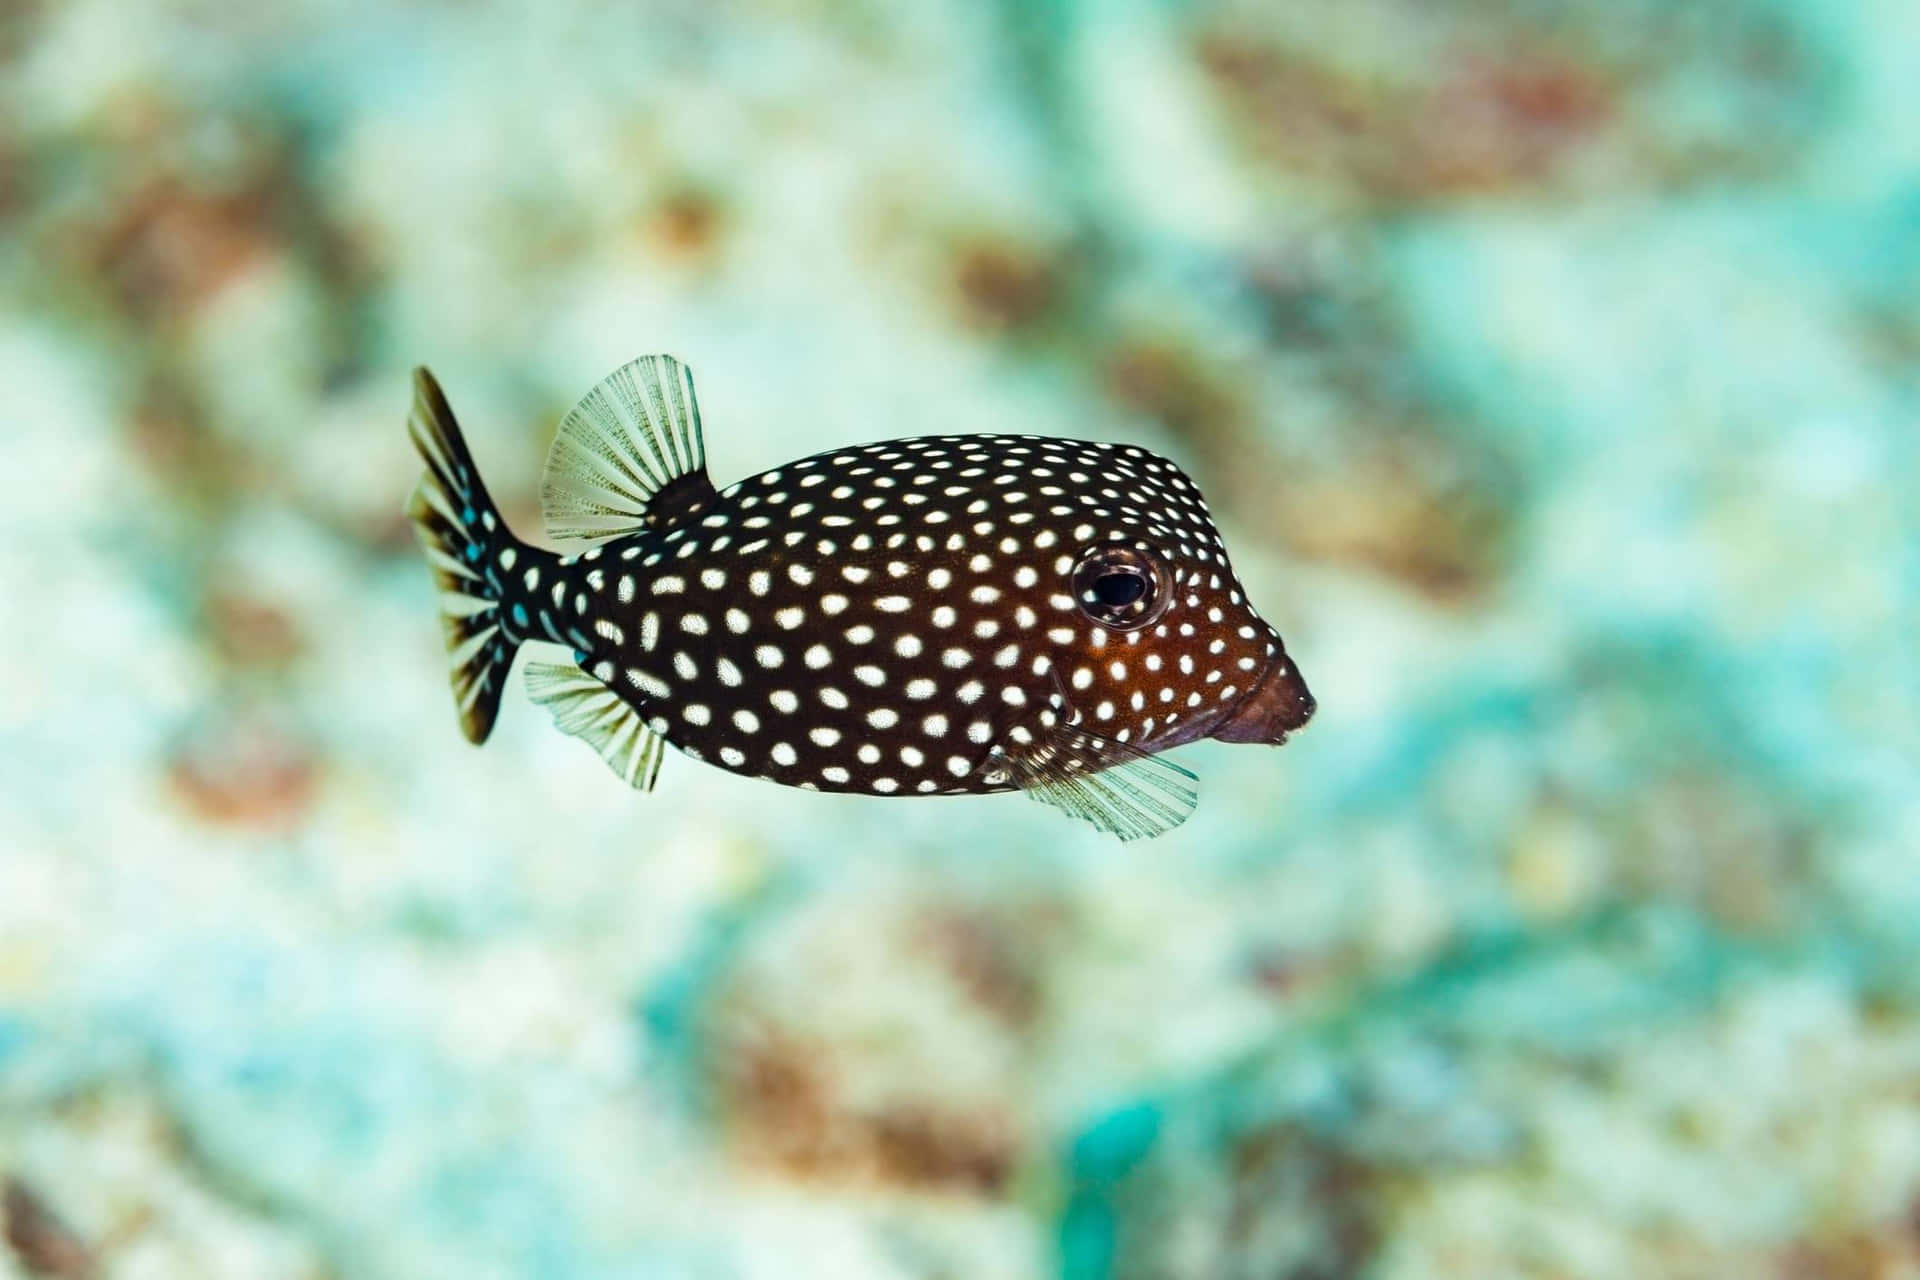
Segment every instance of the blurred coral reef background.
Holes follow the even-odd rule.
[[[1886,1280],[1920,1273],[1920,7],[1907,0],[683,0],[377,4],[360,0],[11,0],[0,13],[0,593],[10,625],[0,693],[0,1276],[1222,1280],[1697,1277]],[[611,367],[657,350],[693,364],[720,482],[832,445],[904,434],[988,430],[1130,439],[1172,455],[1206,489],[1254,598],[1283,631],[1322,703],[1314,726],[1281,753],[1206,743],[1179,753],[1204,784],[1198,815],[1165,840],[1123,847],[1021,798],[885,801],[789,792],[670,757],[656,795],[636,796],[513,690],[493,743],[475,752],[456,733],[429,581],[399,510],[419,468],[402,431],[411,364],[435,367],[513,521],[537,533],[537,467],[558,416]]]

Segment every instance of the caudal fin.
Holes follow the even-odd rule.
[[[519,545],[504,524],[479,475],[444,394],[428,369],[414,371],[414,397],[408,423],[409,435],[427,466],[406,507],[440,590],[441,618],[451,661],[451,682],[462,731],[475,744],[484,742],[492,729],[518,641],[508,636],[500,610],[502,568],[511,568],[512,550]]]

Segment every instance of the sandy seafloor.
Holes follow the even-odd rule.
[[[1340,4],[941,0],[499,5],[21,0],[0,10],[0,827],[0,1276],[1262,1280],[1675,1277],[1886,1280],[1920,1275],[1920,16],[1910,0],[1341,0]],[[868,800],[791,792],[670,757],[656,794],[635,795],[513,690],[492,743],[475,751],[455,731],[429,581],[398,512],[417,469],[401,430],[411,364],[437,369],[512,520],[536,533],[539,459],[564,408],[623,359],[662,349],[694,365],[720,483],[830,445],[917,432],[1022,431],[1136,441],[1174,456],[1207,490],[1252,597],[1286,634],[1322,711],[1284,750],[1194,745],[1202,807],[1172,836],[1124,847],[1022,798]]]

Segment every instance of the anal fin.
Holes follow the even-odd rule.
[[[645,725],[639,712],[604,684],[577,666],[547,663],[530,663],[525,670],[529,697],[550,711],[559,729],[588,743],[628,785],[643,791],[652,790],[664,752],[664,740]]]
[[[1035,799],[1053,805],[1124,841],[1159,836],[1183,823],[1198,804],[1197,776],[1177,764],[1059,718],[1059,711],[1049,711],[1038,731],[1030,731],[1026,743],[1015,740],[995,748],[987,768],[1004,768],[1009,781]]]

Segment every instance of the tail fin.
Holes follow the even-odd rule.
[[[418,367],[414,373],[414,398],[408,422],[409,435],[428,466],[406,508],[441,591],[441,618],[451,661],[451,681],[462,730],[471,743],[483,743],[491,732],[518,641],[508,635],[500,612],[501,588],[502,551],[518,546],[488,494],[441,389],[429,371]]]

